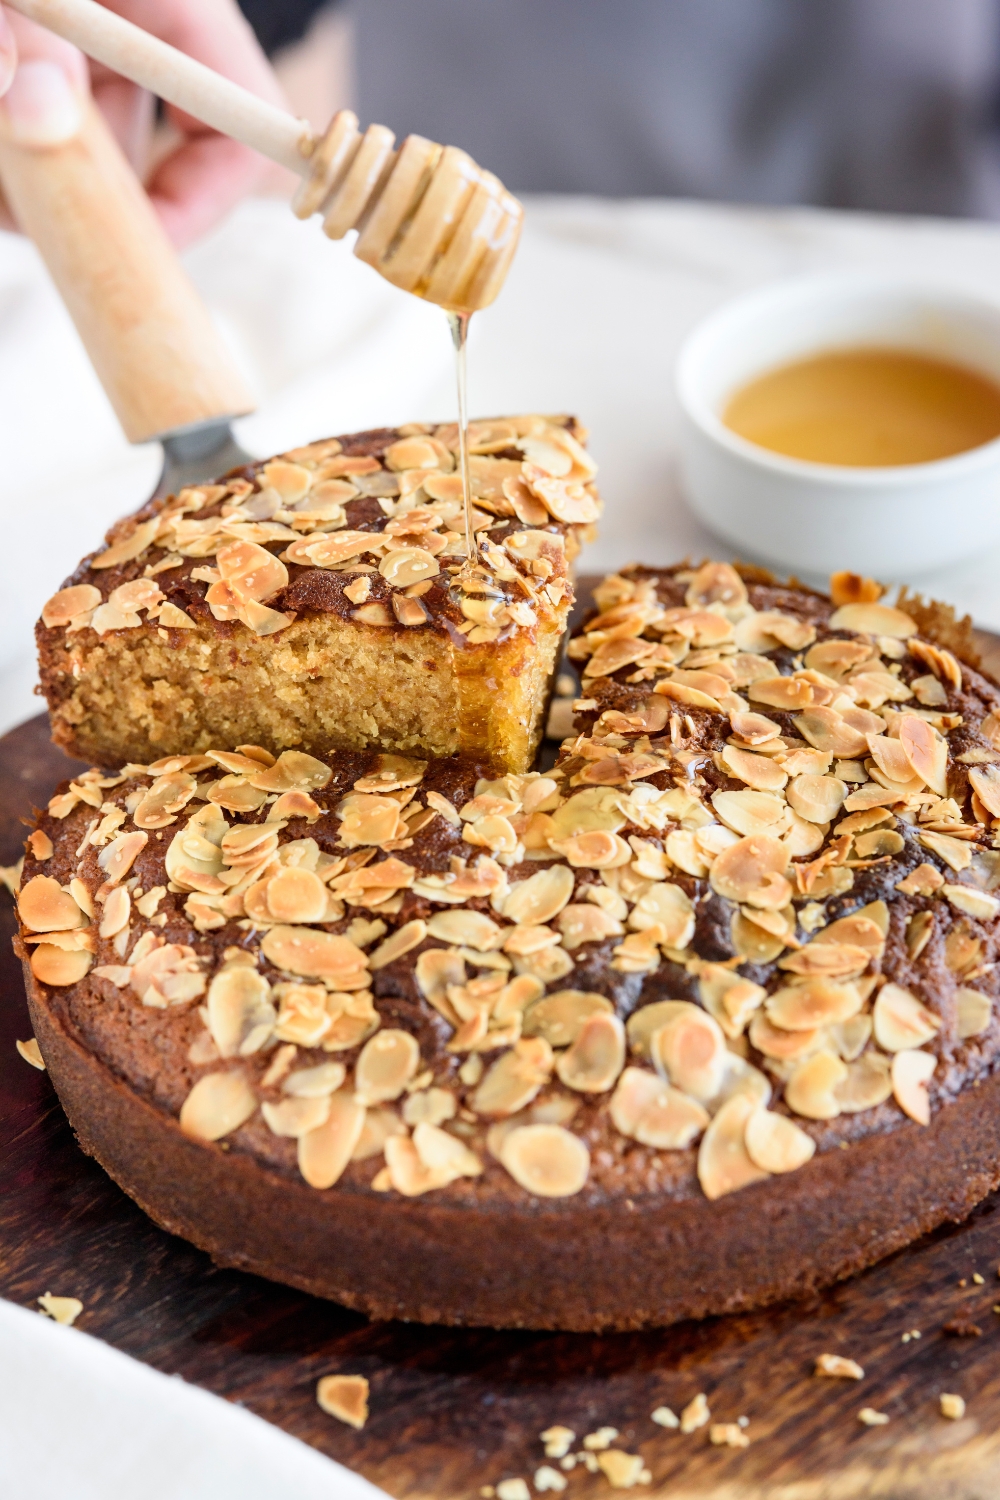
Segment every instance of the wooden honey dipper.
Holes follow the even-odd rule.
[[[83,52],[215,129],[237,139],[304,178],[293,199],[293,210],[303,220],[323,212],[325,233],[336,240],[352,229],[360,230],[354,252],[395,285],[454,312],[468,314],[489,305],[499,293],[516,249],[523,216],[522,205],[463,151],[411,135],[395,150],[395,136],[377,123],[360,133],[356,114],[341,109],[318,138],[306,122],[259,98],[92,0],[7,0],[13,9],[73,43]]]

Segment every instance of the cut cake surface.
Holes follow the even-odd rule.
[[[72,755],[106,765],[247,742],[318,753],[337,748],[486,756],[500,769],[525,770],[535,754],[573,594],[569,568],[600,510],[582,429],[570,418],[522,417],[471,424],[471,471],[480,562],[468,572],[460,475],[456,471],[457,428],[415,424],[318,442],[157,501],[111,528],[105,549],[88,558],[44,608],[37,630],[42,682],[56,741]]]

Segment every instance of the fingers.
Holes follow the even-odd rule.
[[[0,4],[0,96],[6,93],[13,79],[17,61],[17,48],[15,36],[7,18],[4,8]]]
[[[251,194],[260,183],[262,171],[261,159],[239,143],[215,133],[191,137],[159,165],[146,188],[172,242],[180,249],[207,232],[244,198]]]
[[[70,139],[79,131],[82,122],[81,101],[87,90],[88,78],[86,60],[74,47],[17,14],[0,7],[16,64],[12,77],[8,79],[0,100],[0,117],[6,134],[19,144],[36,147],[54,146]],[[0,32],[0,51],[3,47],[3,36]]]

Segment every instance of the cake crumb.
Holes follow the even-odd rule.
[[[583,1437],[583,1448],[590,1451],[606,1450],[619,1435],[618,1429],[609,1426],[605,1426]]]
[[[864,1370],[856,1361],[842,1356],[824,1353],[817,1357],[815,1363],[814,1374],[818,1376],[859,1380],[864,1377]]]
[[[36,861],[41,862],[47,861],[53,855],[54,847],[49,836],[42,829],[35,829],[28,837],[27,842]]]
[[[560,1459],[568,1454],[571,1445],[575,1439],[575,1433],[567,1427],[559,1425],[555,1425],[548,1428],[540,1434],[540,1440],[544,1445],[545,1457]]]
[[[672,1409],[666,1406],[660,1406],[651,1413],[651,1418],[654,1423],[667,1429],[676,1430],[680,1424],[679,1419]]]
[[[560,1492],[567,1487],[567,1481],[562,1473],[548,1465],[542,1465],[535,1471],[533,1483],[538,1492],[552,1491]]]
[[[709,1429],[709,1440],[714,1445],[743,1449],[750,1446],[750,1438],[737,1422],[731,1423],[713,1423]]]
[[[26,1041],[16,1040],[16,1048],[20,1056],[33,1067],[42,1071],[46,1071],[46,1066],[42,1056],[36,1039],[32,1037]]]
[[[497,1500],[530,1500],[530,1492],[526,1481],[518,1476],[502,1480],[496,1487],[496,1494]]]
[[[888,1424],[890,1419],[888,1414],[880,1412],[871,1407],[863,1407],[858,1414],[858,1420],[867,1426],[880,1426]]]
[[[366,1377],[358,1375],[330,1375],[320,1379],[317,1385],[316,1400],[323,1410],[340,1421],[359,1430],[363,1428],[369,1416],[368,1398],[369,1394],[369,1383]]]
[[[630,1488],[639,1482],[644,1469],[643,1461],[640,1455],[627,1453],[616,1449],[609,1449],[600,1453],[597,1460],[599,1466],[613,1488]]]
[[[951,1420],[959,1420],[964,1417],[966,1410],[966,1404],[963,1398],[957,1394],[943,1393],[940,1396],[940,1409],[942,1416]]]
[[[47,1292],[37,1298],[41,1314],[64,1326],[72,1326],[83,1311],[84,1304],[79,1299],[72,1297],[56,1296]]]
[[[680,1431],[685,1434],[690,1434],[710,1421],[710,1412],[705,1393],[699,1393],[685,1406],[680,1415]]]

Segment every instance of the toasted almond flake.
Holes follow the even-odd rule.
[[[359,1102],[369,1106],[396,1099],[402,1094],[407,1084],[416,1075],[420,1060],[420,1050],[416,1039],[410,1032],[389,1028],[380,1031],[366,1042],[358,1059],[355,1071],[355,1095]]]
[[[564,1426],[556,1425],[549,1427],[538,1436],[545,1446],[545,1457],[560,1459],[568,1453],[576,1435],[574,1431]]]
[[[808,1119],[823,1120],[836,1118],[841,1109],[836,1090],[848,1079],[847,1066],[833,1052],[821,1050],[798,1065],[787,1081],[785,1091],[785,1101],[795,1113]]]
[[[34,932],[50,932],[71,930],[85,925],[84,914],[72,896],[63,890],[53,877],[38,875],[29,880],[21,889],[17,897],[18,914],[25,927]]]
[[[589,1173],[590,1155],[585,1143],[563,1127],[551,1124],[534,1124],[516,1127],[505,1136],[500,1147],[500,1162],[518,1184],[531,1194],[543,1197],[563,1197],[575,1195],[584,1188]]]
[[[909,615],[896,608],[872,602],[846,603],[836,610],[828,622],[830,631],[845,630],[877,636],[884,636],[894,639],[907,639],[918,631],[916,624]]]
[[[597,1455],[597,1463],[613,1488],[630,1488],[639,1482],[644,1468],[642,1456],[627,1453],[621,1450],[610,1449]]]
[[[822,824],[829,823],[838,813],[847,794],[847,790],[844,783],[832,776],[806,774],[795,777],[788,785],[786,792],[788,803],[800,816],[811,822]]]
[[[180,1127],[185,1134],[204,1141],[215,1141],[230,1133],[244,1123],[256,1110],[257,1100],[242,1070],[205,1074],[191,1089],[180,1110]]]
[[[493,1063],[480,1082],[472,1099],[472,1108],[480,1115],[503,1117],[512,1115],[527,1107],[550,1078],[554,1061],[551,1047],[542,1037],[521,1039]]]
[[[32,1037],[26,1041],[16,1040],[16,1049],[20,1056],[33,1067],[41,1071],[46,1071],[46,1066],[36,1039]]]
[[[880,989],[873,1008],[874,1036],[883,1051],[894,1053],[913,1048],[918,1048],[933,1038],[941,1026],[941,1020],[922,1004],[912,992],[894,983],[887,983]]]
[[[815,1152],[815,1141],[786,1116],[758,1107],[748,1118],[745,1130],[745,1143],[749,1156],[756,1166],[769,1173],[783,1173],[796,1170],[810,1160]]]
[[[679,1426],[679,1418],[668,1406],[660,1406],[651,1413],[651,1420],[658,1425],[671,1430],[676,1430]]]
[[[969,886],[946,884],[942,887],[942,893],[954,909],[978,920],[989,921],[995,918],[1000,910],[1000,900],[993,896]]]
[[[437,912],[427,923],[427,936],[446,943],[454,944],[481,952],[489,951],[499,947],[504,935],[503,930],[485,914],[465,909]]]
[[[815,1359],[814,1374],[821,1377],[860,1380],[864,1378],[864,1370],[857,1362],[847,1357],[827,1353],[823,1353]]]
[[[693,1143],[709,1123],[709,1115],[700,1104],[647,1070],[629,1067],[622,1073],[609,1106],[611,1121],[621,1133],[655,1149],[684,1149]]]
[[[526,1036],[540,1036],[553,1047],[571,1046],[576,1040],[581,1028],[590,1016],[614,1011],[611,1002],[599,994],[571,989],[551,992],[529,1005],[525,1013],[523,1029]]]
[[[773,792],[782,791],[788,780],[788,773],[770,757],[756,754],[727,745],[721,753],[721,758],[727,770],[736,778],[743,781],[752,789]]]
[[[647,888],[636,901],[628,920],[628,926],[638,933],[649,933],[652,940],[674,949],[683,949],[689,944],[694,932],[695,920],[694,904],[683,888],[673,883],[657,882]]]
[[[207,1025],[221,1057],[228,1058],[258,1050],[270,1036],[276,1023],[276,1016],[267,979],[254,968],[242,965],[224,968],[215,975],[208,989],[207,1002]]]
[[[277,1136],[296,1139],[322,1126],[328,1118],[331,1106],[328,1095],[323,1097],[285,1098],[275,1103],[265,1101],[261,1107],[263,1117],[270,1130]]]
[[[847,1077],[834,1087],[834,1097],[842,1113],[856,1113],[875,1107],[888,1099],[892,1093],[889,1059],[881,1054],[870,1051],[847,1063]]]
[[[785,876],[790,856],[787,847],[777,839],[765,834],[757,834],[742,838],[720,853],[712,863],[710,873],[711,884],[718,894],[740,903],[747,902],[757,907],[779,909],[787,904],[791,897],[791,887]]]
[[[573,1043],[557,1060],[556,1073],[566,1086],[581,1092],[602,1093],[612,1088],[624,1066],[626,1045],[624,1025],[615,1014],[598,1012],[584,1020]]]
[[[906,759],[914,775],[918,776],[934,791],[943,797],[947,795],[947,774],[948,752],[947,741],[924,720],[912,714],[902,714],[896,727]]]
[[[128,873],[139,854],[148,842],[149,836],[146,832],[135,832],[120,835],[107,845],[98,858],[98,864],[103,871],[109,884],[114,885],[120,883]]]
[[[720,1423],[712,1424],[709,1429],[709,1440],[713,1445],[744,1449],[750,1446],[750,1439],[738,1423]]]
[[[54,987],[66,987],[77,983],[88,973],[93,961],[91,953],[85,950],[66,951],[50,943],[40,943],[33,951],[30,962],[31,971],[39,982]]]
[[[400,927],[375,949],[369,957],[369,967],[374,971],[379,970],[403,956],[421,943],[427,935],[427,925],[422,919],[414,919]]]
[[[314,872],[302,867],[284,866],[266,883],[266,904],[271,918],[278,923],[313,923],[323,921],[327,908],[327,893],[324,884]]]
[[[951,1420],[960,1420],[965,1417],[966,1407],[966,1402],[961,1396],[951,1393],[941,1393],[939,1400],[940,1411],[942,1416]]]
[[[280,925],[272,928],[261,939],[261,950],[265,957],[278,968],[302,977],[333,980],[339,990],[363,989],[369,980],[365,953],[346,937],[304,928]]]
[[[358,1430],[363,1428],[369,1416],[369,1381],[362,1375],[332,1375],[320,1378],[316,1390],[317,1402],[323,1410],[340,1421]]]
[[[98,930],[99,937],[107,939],[115,936],[128,926],[131,909],[131,895],[127,888],[118,886],[112,889],[106,900]]]
[[[992,1014],[992,1002],[990,997],[972,988],[960,987],[956,992],[955,997],[957,1009],[957,1030],[959,1039],[964,1040],[981,1034],[988,1028]]]
[[[747,692],[751,702],[760,703],[784,712],[794,712],[807,708],[812,704],[814,697],[813,684],[803,679],[776,675],[770,678],[759,679],[749,684]]]
[[[560,1492],[566,1488],[567,1480],[559,1471],[547,1465],[542,1465],[534,1472],[534,1488],[539,1492],[553,1491]]]
[[[936,1059],[932,1054],[919,1050],[903,1050],[895,1053],[892,1060],[891,1076],[894,1096],[901,1109],[918,1124],[927,1126],[930,1122],[930,1109],[928,1093],[928,1085],[936,1067]]]
[[[57,1296],[47,1292],[37,1298],[41,1313],[63,1326],[72,1326],[83,1311],[84,1305],[80,1298]]]
[[[692,1008],[673,1017],[650,1037],[650,1055],[654,1064],[677,1089],[701,1103],[714,1099],[721,1090],[729,1056],[723,1032],[717,1022],[705,1012]]]
[[[689,1434],[708,1424],[711,1415],[705,1393],[699,1393],[683,1408],[680,1417],[680,1431],[684,1434]]]
[[[766,1178],[768,1174],[755,1165],[747,1151],[745,1143],[745,1129],[748,1118],[755,1108],[755,1101],[746,1094],[738,1093],[724,1103],[708,1126],[699,1146],[697,1169],[699,1181],[706,1196],[712,1200]]]
[[[811,975],[770,995],[765,1002],[766,1014],[773,1025],[789,1031],[808,1031],[823,1026],[840,1023],[857,1014],[861,1007],[861,995],[853,983],[838,983],[823,976]]]
[[[748,790],[744,791],[717,791],[712,796],[712,804],[721,820],[738,834],[745,836],[781,833],[788,822],[788,810],[783,799],[772,793]]]

